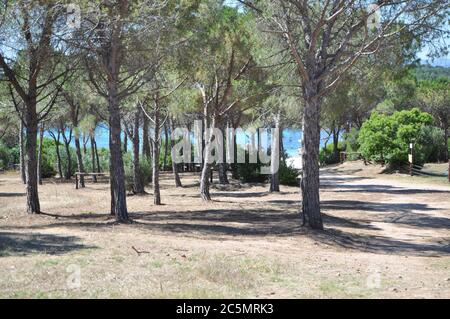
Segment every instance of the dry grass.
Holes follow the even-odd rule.
[[[363,298],[450,297],[450,187],[427,183],[416,184],[391,177],[379,176],[360,165],[352,163],[323,171],[321,199],[327,228],[325,232],[311,232],[301,228],[298,213],[299,196],[297,188],[283,187],[281,194],[268,194],[266,185],[241,185],[235,181],[230,186],[213,188],[213,203],[203,203],[198,195],[198,175],[183,174],[184,189],[173,188],[170,173],[162,177],[163,206],[153,207],[151,196],[131,196],[127,199],[133,225],[117,225],[109,214],[109,192],[107,183],[87,183],[88,188],[76,191],[73,184],[48,181],[40,188],[41,205],[45,214],[30,217],[24,213],[24,189],[15,173],[0,174],[0,298],[110,298],[210,298],[214,297],[309,298]],[[79,269],[79,288],[72,280]]]

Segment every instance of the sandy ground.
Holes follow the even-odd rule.
[[[162,177],[162,206],[153,206],[151,196],[129,196],[127,200],[130,214],[134,222],[129,225],[117,225],[108,213],[110,199],[108,184],[87,182],[87,188],[75,191],[74,184],[47,180],[40,189],[41,204],[44,214],[31,216],[24,213],[25,195],[24,188],[15,173],[0,174],[0,298],[14,298],[85,297],[90,298],[113,297],[177,297],[344,298],[450,298],[450,187],[443,182],[402,176],[377,175],[377,168],[367,168],[359,163],[351,163],[322,170],[321,197],[326,229],[323,233],[300,228],[298,188],[282,187],[281,194],[268,194],[266,185],[241,185],[235,181],[230,186],[212,189],[213,202],[206,204],[198,197],[198,176],[191,174],[182,175],[183,189],[174,189],[170,173]]]

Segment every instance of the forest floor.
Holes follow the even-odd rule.
[[[17,173],[0,173],[0,298],[102,298],[106,297],[145,298],[207,298],[211,297],[310,298],[450,298],[450,186],[442,180],[379,174],[380,167],[366,167],[360,163],[348,163],[324,169],[321,173],[321,198],[326,230],[321,232],[307,230],[300,227],[298,187],[283,187],[280,194],[268,194],[266,185],[244,185],[234,182],[229,186],[212,189],[213,203],[203,203],[198,194],[198,175],[182,174],[183,188],[175,189],[169,173],[162,175],[162,206],[153,206],[151,196],[131,196],[127,198],[132,224],[118,225],[109,214],[109,184],[105,182],[95,184],[88,180],[86,189],[75,190],[73,182],[46,181],[40,188],[41,207],[45,214],[31,216],[24,213],[26,193]]]

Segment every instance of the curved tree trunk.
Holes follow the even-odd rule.
[[[213,115],[210,130],[205,144],[204,153],[203,165],[201,174],[200,185],[200,190],[201,198],[205,201],[210,201],[211,199],[209,188],[210,184],[209,183],[210,165],[209,163],[211,154],[212,130],[215,126],[215,118]],[[209,128],[205,127],[205,131]]]
[[[43,144],[44,130],[44,126],[42,123],[39,129],[39,138],[38,157],[38,162],[37,166],[38,174],[37,172],[39,186],[40,185],[42,185],[42,152]]]
[[[144,185],[141,173],[140,162],[140,139],[139,135],[140,119],[141,113],[139,108],[137,108],[134,119],[133,136],[132,140],[133,144],[133,171],[134,193],[137,194],[145,194]]]
[[[320,137],[320,102],[317,97],[317,91],[313,88],[305,100],[305,105],[302,124],[302,179],[301,183],[302,199],[302,211],[310,227],[314,229],[323,229],[323,225],[320,207],[319,182],[319,159]]]
[[[83,134],[83,139],[82,137],[83,145],[83,155],[86,156],[87,154],[87,144],[89,140],[89,137],[86,136],[86,134]]]

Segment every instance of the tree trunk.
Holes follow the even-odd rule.
[[[84,168],[81,151],[80,142],[78,135],[78,133],[76,133],[74,138],[76,150],[77,162],[77,166],[78,172],[83,173],[84,173]],[[80,175],[79,178],[81,188],[84,188],[85,186],[84,180],[84,176]]]
[[[449,128],[445,126],[444,131],[445,146],[444,153],[444,158],[445,162],[449,161],[449,147],[448,143],[449,135]]]
[[[205,201],[210,201],[211,199],[209,189],[209,185],[210,163],[209,165],[210,157],[210,150],[212,139],[212,130],[215,126],[215,116],[212,117],[211,125],[209,133],[211,133],[207,136],[207,140],[205,144],[204,151],[204,156],[200,184],[200,190],[201,198]],[[204,128],[207,130],[207,127]]]
[[[128,151],[128,136],[125,130],[124,133],[124,142],[123,146],[124,144],[123,149],[124,153],[127,153]]]
[[[111,195],[112,195],[111,202],[111,214],[115,215],[117,221],[122,222],[126,222],[129,220],[126,199],[125,176],[123,162],[121,140],[121,125],[120,112],[117,97],[117,87],[116,82],[112,81],[114,83],[108,83],[109,117],[110,134],[109,138],[110,156],[110,173]]]
[[[149,120],[145,114],[144,113],[143,120],[143,133],[142,150],[142,154],[146,159],[146,160],[150,162],[151,154],[151,152],[149,140]]]
[[[39,129],[39,138],[38,157],[38,162],[37,167],[38,173],[37,171],[38,181],[39,185],[42,185],[42,152],[43,144],[44,130],[44,126],[42,123]]]
[[[65,128],[64,129],[63,125],[61,129],[65,146],[65,150],[67,158],[67,165],[65,173],[65,179],[68,180],[71,178],[72,174],[72,165],[70,149],[70,144],[72,132],[70,130],[69,138],[66,137]]]
[[[98,150],[96,142],[94,135],[92,138],[93,140],[93,144],[95,149],[95,153],[97,166],[97,172],[100,173],[101,171],[101,169],[99,157]]]
[[[94,133],[92,132],[90,136],[91,152],[91,158],[92,172],[95,173],[96,171],[96,167],[95,150],[95,140],[93,135]],[[93,182],[96,183],[97,183],[97,178],[94,174],[93,176]]]
[[[222,151],[223,149],[222,158],[222,163],[219,163],[218,166],[219,184],[224,185],[228,185],[229,181],[227,176],[228,164],[226,161],[226,143],[225,130],[224,126],[221,127],[222,137]]]
[[[139,135],[140,119],[141,113],[139,108],[137,108],[134,119],[133,136],[132,140],[133,144],[133,171],[134,193],[137,194],[145,194],[144,185],[141,173],[140,164],[140,139]]]
[[[54,137],[55,142],[55,146],[57,158],[57,165],[59,177],[61,180],[63,177],[62,168],[60,150],[59,146],[60,138],[60,132],[58,129],[57,137],[58,138]]]
[[[87,143],[89,139],[89,137],[86,137],[86,134],[83,134],[83,155],[86,156],[87,154]]]
[[[339,148],[338,150],[339,144],[339,140],[340,128],[334,124],[333,127],[333,153],[335,158],[338,159],[339,159]]]
[[[280,140],[279,136],[280,128],[280,114],[278,113],[275,118],[275,130],[272,130],[271,156],[271,170],[270,187],[269,192],[280,192],[279,170],[280,154]]]
[[[164,123],[164,134],[165,142],[164,149],[163,166],[163,171],[165,171],[167,170],[167,166],[168,148],[169,144],[168,129],[166,123]]]
[[[65,174],[65,178],[66,180],[70,180],[72,175],[72,171],[71,167],[72,165],[70,149],[70,144],[65,141],[65,148],[67,159],[67,165]]]
[[[301,183],[302,199],[302,211],[307,222],[312,229],[323,229],[323,224],[320,209],[319,180],[319,159],[320,137],[320,101],[317,97],[317,88],[307,88],[302,125],[302,179]]]
[[[173,174],[176,187],[182,187],[182,185],[178,170],[178,165],[176,162],[176,154],[174,146],[175,146],[175,142],[173,138],[170,138],[171,146],[172,167]],[[170,123],[170,128],[172,135],[174,131],[175,130],[174,126],[173,121],[172,119],[169,119]]]
[[[24,137],[24,126],[22,121],[20,121],[19,136],[19,142],[20,162],[20,166],[21,178],[23,183],[26,184],[26,178],[25,159],[25,154],[24,148],[25,144]]]
[[[160,144],[160,118],[158,102],[155,102],[154,123],[155,126],[154,131],[153,146],[152,161],[153,189],[154,205],[161,205],[160,189],[159,180],[159,166]]]
[[[31,105],[27,105],[26,120],[26,141],[25,145],[26,153],[25,157],[26,169],[26,179],[27,201],[27,212],[30,214],[40,213],[40,205],[38,193],[37,166],[36,150],[37,142],[37,136],[38,126],[36,110],[36,103],[31,103]]]

